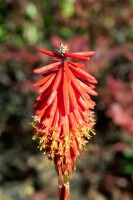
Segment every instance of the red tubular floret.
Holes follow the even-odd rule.
[[[85,64],[76,62],[68,62],[75,67],[80,68],[86,67],[85,66]]]
[[[97,83],[96,79],[94,77],[83,70],[78,68],[79,69],[75,68],[70,62],[69,66],[72,70],[73,72],[74,70],[74,74],[76,71],[76,76],[79,76],[79,78],[83,78],[83,79],[87,80],[92,83]]]
[[[91,59],[88,57],[83,56],[72,53],[67,53],[66,56],[69,57],[76,59],[81,60],[87,61]]]
[[[95,51],[85,51],[83,52],[75,52],[70,54],[74,55],[85,56],[86,57],[91,56],[95,54]]]
[[[49,56],[55,57],[53,56],[59,56],[57,54],[51,51],[49,51],[45,49],[39,49],[40,52]]]
[[[37,82],[33,84],[33,87],[37,87],[41,86],[49,80],[53,75],[54,74],[51,74],[41,79]]]
[[[54,62],[56,63],[52,63],[43,67],[39,68],[33,70],[33,72],[38,74],[39,73],[46,73],[52,70],[54,70],[62,63],[60,62]]]

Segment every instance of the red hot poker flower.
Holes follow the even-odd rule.
[[[43,78],[37,82],[32,86],[39,87],[39,95],[36,100],[34,107],[36,113],[35,113],[33,125],[34,125],[35,131],[34,139],[39,138],[39,146],[42,151],[47,154],[48,158],[54,161],[56,171],[57,171],[59,183],[59,199],[62,200],[70,200],[69,189],[69,179],[71,176],[72,170],[76,170],[76,159],[80,154],[80,150],[84,149],[86,145],[91,136],[90,133],[94,134],[93,127],[95,123],[93,112],[94,107],[95,103],[91,100],[90,95],[94,96],[98,94],[93,90],[96,87],[93,85],[97,83],[96,79],[91,75],[82,70],[85,64],[78,62],[74,62],[70,60],[70,58],[84,61],[88,61],[95,51],[72,53],[69,52],[69,46],[61,44],[60,49],[55,52],[52,52],[44,49],[40,49],[41,52],[52,57],[51,62],[49,65],[33,70],[37,74],[42,74]]]

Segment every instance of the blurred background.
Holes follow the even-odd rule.
[[[29,124],[32,120],[34,99],[38,96],[32,87],[32,83],[39,78],[32,72],[34,68],[42,66],[49,62],[49,57],[39,53],[38,48],[44,48],[52,50],[58,47],[60,42],[69,42],[72,51],[94,50],[96,53],[92,58],[90,62],[86,63],[86,70],[97,78],[98,82],[96,90],[99,96],[92,99],[96,102],[95,113],[97,122],[95,128],[97,133],[88,144],[88,151],[81,153],[81,157],[77,163],[77,169],[73,174],[71,182],[71,199],[94,200],[133,200],[133,0],[72,0],[4,0],[0,0],[0,200],[53,200],[57,199],[57,179],[53,164],[48,162],[47,158],[37,149],[37,143],[32,141],[33,131]]]

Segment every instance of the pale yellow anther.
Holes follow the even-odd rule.
[[[28,123],[34,128],[35,128],[37,123],[37,121],[33,121],[32,123]]]
[[[64,140],[65,140],[65,151],[67,155],[70,148],[70,141],[69,136],[66,136]]]
[[[65,52],[69,50],[67,43],[65,46],[62,42],[60,45],[60,47],[59,51],[64,54],[67,53]]]
[[[34,136],[31,138],[34,140],[38,137],[39,133],[40,132],[36,132]]]
[[[84,128],[82,128],[82,131],[83,135],[89,139],[91,138],[91,136],[88,131]]]
[[[36,140],[37,136],[35,135],[31,138],[34,140]]]
[[[78,143],[79,147],[79,149],[82,149],[83,144],[80,137],[77,137],[76,139]]]
[[[61,150],[63,146],[61,141],[59,145],[59,150]]]
[[[65,140],[65,143],[69,143],[69,136],[66,136],[64,140]]]
[[[95,131],[93,130],[95,129],[91,129],[90,132],[94,135],[96,135]]]
[[[45,149],[45,143],[40,143],[38,147],[40,150],[41,151],[43,149]]]
[[[53,141],[51,147],[52,150],[57,149],[57,142],[55,141]]]
[[[52,133],[52,138],[55,139],[56,139],[57,133],[58,132],[54,131]]]

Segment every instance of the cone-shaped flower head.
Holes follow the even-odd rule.
[[[55,166],[59,179],[59,183],[60,187],[67,183],[71,174],[72,170],[76,169],[76,159],[80,154],[80,150],[84,149],[88,140],[91,136],[91,133],[94,133],[93,128],[95,121],[93,118],[93,111],[95,103],[91,100],[90,95],[94,96],[98,94],[93,90],[95,88],[94,85],[97,82],[93,76],[87,73],[83,70],[84,64],[79,62],[73,62],[72,59],[75,59],[84,61],[88,61],[94,53],[93,51],[86,52],[70,53],[69,50],[69,46],[61,44],[60,49],[53,52],[44,49],[40,49],[41,52],[52,57],[50,64],[48,65],[34,70],[34,73],[38,74],[42,74],[42,79],[37,82],[32,86],[39,87],[39,95],[34,106],[35,112],[34,120],[33,124],[35,129],[35,133],[34,138],[39,138],[39,146],[42,151],[48,156],[48,158],[54,161]]]

